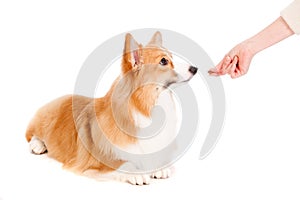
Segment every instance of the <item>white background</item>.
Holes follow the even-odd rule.
[[[134,29],[151,27],[169,29],[184,34],[202,46],[215,63],[219,62],[227,51],[238,43],[254,34],[276,19],[282,9],[292,1],[255,0],[249,1],[233,0],[187,1],[163,1],[159,0],[139,1],[110,1],[8,1],[0,3],[0,87],[1,96],[0,111],[1,122],[0,145],[0,199],[8,200],[13,199],[161,199],[187,198],[194,199],[300,199],[300,130],[299,126],[300,100],[299,90],[300,56],[300,36],[293,36],[278,44],[260,53],[253,59],[249,73],[244,77],[234,80],[227,77],[222,77],[226,95],[227,113],[222,136],[213,152],[205,160],[197,160],[210,117],[209,109],[202,109],[201,119],[205,122],[200,125],[198,137],[192,147],[182,159],[175,164],[176,171],[173,177],[167,180],[154,181],[150,186],[136,187],[128,184],[115,182],[99,182],[79,176],[62,169],[60,164],[44,156],[34,156],[29,153],[24,135],[28,122],[39,107],[50,100],[62,95],[72,93],[77,75],[83,62],[92,51],[104,41],[120,33]],[[200,79],[190,81],[201,100],[200,107],[210,107]]]

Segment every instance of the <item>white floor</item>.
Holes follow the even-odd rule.
[[[98,182],[88,178],[78,176],[62,169],[60,164],[44,156],[30,155],[24,135],[27,124],[38,107],[52,99],[67,93],[72,93],[77,74],[86,57],[100,44],[114,35],[137,28],[152,27],[161,27],[179,32],[191,38],[203,47],[216,64],[229,49],[242,40],[254,34],[278,17],[279,12],[292,1],[263,1],[213,0],[209,1],[180,2],[150,1],[148,9],[138,1],[72,2],[52,1],[48,3],[37,1],[14,1],[0,2],[0,89],[1,95],[0,102],[0,200],[9,200],[32,199],[32,200],[73,199],[215,199],[299,199],[300,171],[300,130],[299,126],[300,112],[299,78],[300,70],[300,36],[294,36],[279,44],[260,53],[253,59],[249,73],[243,78],[233,80],[228,77],[222,77],[226,95],[226,119],[222,136],[213,152],[205,160],[198,160],[200,149],[208,127],[210,117],[205,104],[207,99],[196,79],[191,82],[199,99],[206,98],[200,106],[201,118],[198,136],[191,148],[175,165],[176,169],[175,173],[170,179],[154,181],[148,186],[139,187],[117,182]]]

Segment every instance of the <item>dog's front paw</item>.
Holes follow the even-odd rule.
[[[125,175],[127,176],[123,177],[123,181],[127,182],[133,185],[148,185],[150,182],[150,176],[148,175]]]
[[[171,170],[168,168],[164,169],[163,169],[153,173],[151,176],[151,178],[160,179],[164,179],[169,178],[171,174]]]

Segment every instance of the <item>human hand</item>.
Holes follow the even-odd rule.
[[[236,46],[227,54],[225,56],[220,63],[213,68],[208,71],[209,74],[214,76],[218,76],[228,74],[233,78],[237,78],[247,73],[252,59],[255,54],[253,52],[251,48],[251,43],[246,41],[246,42],[241,43]]]

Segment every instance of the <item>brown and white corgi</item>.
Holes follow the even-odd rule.
[[[160,150],[176,136],[176,125],[177,121],[176,108],[172,92],[168,89],[170,85],[190,80],[197,72],[197,67],[186,65],[179,70],[173,62],[172,55],[167,49],[162,46],[162,37],[160,32],[156,32],[146,46],[137,43],[130,33],[126,34],[124,51],[121,66],[122,71],[105,96],[100,98],[92,98],[76,95],[69,95],[58,98],[39,109],[27,128],[26,137],[34,154],[42,154],[47,152],[49,156],[63,163],[63,166],[79,173],[84,173],[90,170],[96,171],[101,175],[114,174],[110,177],[138,185],[149,184],[150,178],[168,178],[171,172],[168,168],[148,173],[132,173],[140,170],[142,164],[130,155],[136,154],[140,155],[147,154]],[[166,116],[166,122],[158,133],[146,138],[140,137],[143,128],[150,124],[153,117],[153,108],[157,105],[163,106]],[[118,169],[125,169],[129,166],[131,170],[129,174],[118,173]]]

